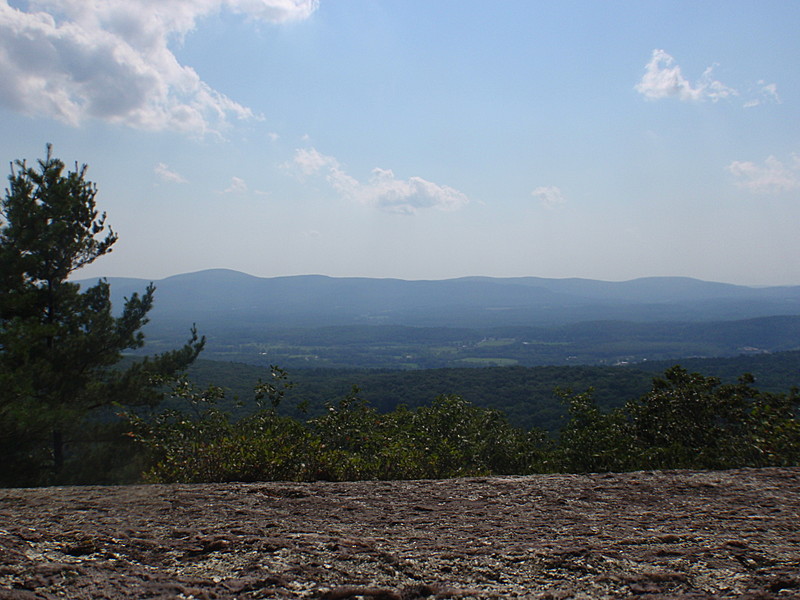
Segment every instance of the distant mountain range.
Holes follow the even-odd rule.
[[[168,345],[183,339],[194,322],[209,338],[209,350],[245,344],[267,344],[279,332],[305,330],[305,340],[309,339],[308,330],[333,327],[348,328],[370,326],[417,328],[454,328],[484,334],[503,328],[535,328],[587,336],[585,332],[608,333],[609,325],[595,322],[619,322],[612,330],[647,338],[648,324],[657,324],[658,338],[664,339],[665,323],[681,323],[673,329],[678,337],[694,337],[686,331],[714,331],[710,323],[750,320],[742,329],[761,329],[751,320],[780,316],[800,319],[800,286],[758,288],[673,277],[642,278],[623,282],[610,282],[584,279],[508,278],[472,277],[444,280],[419,280],[340,278],[315,275],[261,278],[230,270],[217,269],[173,276],[154,282],[157,287],[155,305],[146,332],[149,340]],[[144,290],[149,280],[109,277],[115,306],[122,306],[123,298]],[[787,330],[785,321],[777,328],[773,319],[767,330]],[[90,285],[97,280],[82,280],[81,284]],[[786,340],[780,341],[781,349],[788,349]]]
[[[243,321],[276,327],[370,324],[390,324],[420,326],[441,326],[554,325],[592,320],[669,321],[729,320],[768,316],[800,314],[800,286],[758,288],[675,277],[642,278],[623,282],[610,282],[585,279],[507,278],[471,277],[443,280],[412,280],[361,278],[337,278],[315,275],[261,278],[230,270],[216,269],[168,277],[154,282],[157,289],[153,320],[182,318],[188,321]],[[116,305],[136,291],[142,292],[150,281],[144,279],[109,278]],[[95,280],[84,280],[84,284],[93,284]]]

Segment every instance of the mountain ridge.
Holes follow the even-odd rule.
[[[145,330],[149,351],[160,351],[180,345],[194,323],[208,339],[206,354],[221,360],[257,361],[274,360],[276,364],[333,367],[428,368],[446,366],[569,364],[604,364],[685,356],[714,356],[796,349],[800,334],[800,286],[756,288],[684,278],[642,278],[623,282],[571,279],[466,277],[447,280],[415,280],[332,277],[308,275],[261,278],[236,271],[215,269],[171,276],[157,281],[155,303]],[[119,311],[125,298],[145,289],[149,280],[130,278],[108,278],[115,308]],[[81,285],[91,285],[97,280],[80,280]]]
[[[210,269],[176,275],[153,281],[157,288],[154,315],[195,311],[200,315],[211,313],[251,312],[269,320],[303,314],[320,324],[342,324],[375,320],[400,324],[448,324],[455,325],[474,320],[480,312],[490,324],[544,324],[604,319],[659,320],[709,320],[713,318],[732,319],[800,313],[800,286],[753,287],[681,277],[645,277],[619,282],[575,278],[557,279],[534,277],[501,278],[477,276],[438,280],[407,280],[392,278],[343,277],[312,275],[259,277],[228,269]],[[109,277],[113,298],[116,304],[151,282],[146,279]],[[90,286],[96,279],[77,281]]]

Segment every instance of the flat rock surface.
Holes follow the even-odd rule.
[[[363,598],[386,599],[439,598],[800,598],[800,467],[706,472],[684,471],[476,478],[437,481],[276,483],[0,489],[0,599],[69,598],[206,598]]]

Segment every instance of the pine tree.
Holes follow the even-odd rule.
[[[5,454],[0,462],[0,484],[35,484],[63,480],[62,469],[70,440],[65,435],[79,430],[87,417],[99,409],[116,404],[153,404],[159,401],[158,379],[186,368],[202,350],[204,342],[192,328],[192,336],[184,347],[122,368],[118,367],[123,351],[140,348],[145,342],[141,330],[153,305],[155,288],[151,283],[144,292],[127,298],[120,316],[113,316],[109,285],[104,279],[85,290],[69,279],[74,272],[110,252],[117,238],[96,206],[97,187],[86,179],[86,165],[65,173],[65,164],[52,156],[52,148],[48,144],[46,158],[38,161],[38,168],[29,167],[23,160],[14,162],[0,210],[0,437],[0,450]]]

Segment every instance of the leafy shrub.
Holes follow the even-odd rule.
[[[574,395],[561,391],[557,392],[568,407],[569,420],[560,433],[558,445],[554,453],[553,461],[558,471],[573,472],[599,472],[628,470],[633,464],[633,442],[628,420],[621,409],[603,412],[595,405],[591,389],[586,392]]]
[[[599,410],[590,391],[577,394],[559,392],[570,415],[556,442],[537,430],[526,431],[512,426],[500,412],[475,406],[456,395],[443,395],[430,404],[413,410],[403,407],[382,415],[361,398],[357,387],[339,401],[327,404],[324,415],[305,422],[278,415],[276,410],[289,383],[284,372],[274,369],[269,384],[259,383],[255,400],[262,409],[252,416],[236,421],[216,406],[224,392],[213,387],[201,392],[181,380],[172,386],[172,400],[184,402],[185,409],[171,408],[150,418],[131,416],[135,438],[146,447],[149,460],[144,479],[155,482],[192,482],[278,480],[418,479],[563,471],[576,472],[687,468],[704,469],[797,464],[800,459],[800,428],[796,416],[799,399],[795,391],[787,395],[760,393],[746,376],[733,386],[675,367],[653,381],[652,391],[609,412]]]
[[[591,397],[591,392],[564,397],[569,406],[570,420],[561,432],[556,460],[562,471],[619,471],[641,469],[722,469],[740,467],[785,466],[800,463],[800,424],[797,419],[797,408],[800,400],[795,389],[788,394],[763,393],[753,387],[753,377],[744,374],[736,384],[721,384],[719,379],[689,372],[677,366],[666,371],[663,377],[654,379],[651,391],[639,398],[629,401],[621,408],[605,413],[598,410]]]
[[[277,402],[245,419],[234,421],[216,406],[223,393],[218,387],[199,392],[183,381],[173,385],[172,400],[183,400],[190,410],[169,409],[149,418],[130,416],[135,438],[147,448],[150,465],[143,476],[150,482],[187,482],[281,480],[415,479],[532,472],[543,461],[543,437],[511,427],[500,413],[473,406],[457,396],[441,396],[431,406],[412,411],[403,407],[386,415],[379,414],[358,396],[358,387],[340,401],[328,405],[326,414],[305,423],[276,415]]]

